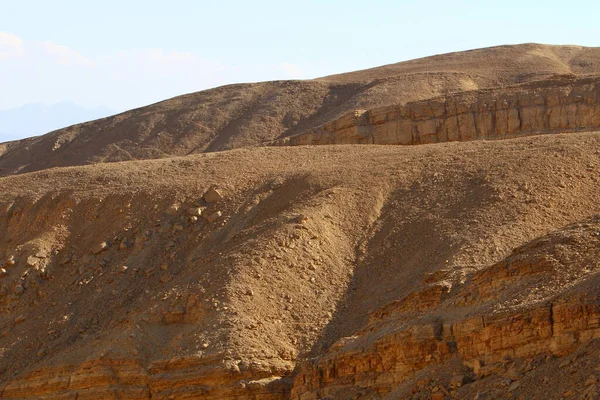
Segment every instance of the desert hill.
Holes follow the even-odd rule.
[[[600,51],[590,48],[528,44],[455,53],[314,80],[233,85],[192,94],[37,137],[0,145],[0,356],[0,399],[250,399],[254,400],[395,399],[599,398],[600,394],[600,208]]]
[[[600,335],[597,275],[600,246],[599,200],[600,134],[586,132],[493,141],[443,143],[430,146],[372,146],[262,147],[173,158],[54,169],[0,179],[0,259],[3,264],[0,331],[2,398],[242,398],[261,399],[312,398],[406,398],[410,392],[427,398],[443,389],[460,398],[496,398],[517,381],[514,396],[535,394],[540,380],[565,368],[574,369],[567,382],[553,380],[543,383],[548,390],[598,393],[598,386],[583,386],[593,371],[575,367],[599,355],[594,339]]]
[[[31,139],[0,145],[0,174],[5,175],[34,171],[52,167],[177,156],[251,146],[301,133],[339,118],[350,112],[422,100],[454,93],[490,88],[503,88],[507,86],[547,79],[557,75],[584,77],[600,74],[600,49],[575,46],[554,46],[534,44],[512,45],[435,56],[371,69],[306,81],[284,81],[231,85],[178,97],[111,117],[74,126]]]

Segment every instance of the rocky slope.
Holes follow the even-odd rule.
[[[406,145],[482,139],[503,139],[518,136],[585,130],[595,130],[600,128],[600,78],[574,79],[562,77],[507,88],[467,92],[416,102],[367,110],[358,110],[311,130],[272,142],[276,145],[369,144],[397,144]]]
[[[0,178],[0,397],[8,399],[213,398],[285,399],[340,398],[496,398],[503,395],[536,399],[540,392],[594,398],[598,395],[594,361],[599,353],[598,290],[600,132],[578,132],[510,140],[442,143],[431,146],[365,146],[263,147],[172,158],[54,169]]]
[[[435,56],[371,69],[306,81],[270,82],[232,85],[186,95],[104,119],[74,126],[32,139],[0,145],[0,176],[40,170],[53,167],[176,156],[251,146],[300,133],[337,119],[350,112],[423,100],[454,93],[490,88],[499,88],[522,83],[539,81],[558,75],[581,77],[600,74],[600,49],[575,46],[552,46],[532,44],[505,46]]]
[[[416,373],[432,365],[440,366],[455,360],[462,364],[462,372],[439,380],[436,391],[440,397],[472,397],[474,388],[464,385],[478,380],[478,388],[486,388],[494,397],[510,391],[515,396],[526,395],[536,387],[521,387],[522,377],[545,358],[565,356],[600,337],[600,294],[598,281],[600,246],[600,216],[548,234],[519,247],[507,258],[490,266],[456,274],[456,268],[442,269],[428,275],[417,289],[404,298],[374,311],[365,327],[352,336],[341,339],[314,362],[307,363],[296,377],[291,397],[301,399],[375,397],[404,398],[419,394],[427,396],[433,387],[424,388],[414,381],[407,384]],[[491,375],[505,375],[509,381],[503,389],[491,388],[480,381]],[[569,382],[590,398],[597,397],[600,393],[594,382],[587,389],[577,377]],[[526,363],[509,372],[516,360]],[[587,378],[586,371],[577,371]]]

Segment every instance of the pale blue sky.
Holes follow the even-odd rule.
[[[496,45],[530,42],[600,46],[600,1],[437,1],[272,1],[112,0],[98,1],[38,0],[0,0],[0,110],[31,103],[52,104],[61,101],[70,101],[86,107],[104,106],[119,111],[150,103],[181,94],[230,83],[279,79],[310,78],[376,66],[429,55]]]

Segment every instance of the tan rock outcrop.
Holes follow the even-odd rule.
[[[354,336],[342,339],[336,343],[322,356],[304,364],[295,378],[292,393],[292,399],[346,398],[358,393],[368,393],[376,398],[385,396],[425,367],[446,362],[455,356],[477,376],[482,377],[504,360],[531,358],[538,355],[564,356],[574,351],[580,346],[600,337],[600,293],[588,287],[596,287],[596,274],[600,266],[589,267],[594,258],[585,258],[580,254],[594,254],[598,246],[597,242],[585,240],[590,236],[571,231],[563,236],[556,234],[522,247],[506,260],[474,273],[465,284],[453,290],[447,281],[432,284],[372,313],[369,324]],[[576,287],[563,283],[565,291],[555,297],[550,287],[556,287],[563,277],[581,270]],[[515,296],[509,289],[517,287],[516,293],[539,291],[539,297],[535,299]],[[508,311],[491,311],[498,305],[512,304]],[[565,244],[577,257],[577,261],[565,254]],[[469,293],[469,302],[460,301]]]
[[[551,80],[503,89],[466,92],[428,100],[365,110],[358,110],[318,127],[294,136],[275,141],[274,145],[368,144],[385,144],[408,145],[483,139],[500,139],[519,136],[580,130],[592,130],[600,127],[600,79],[585,79],[575,80],[562,77]]]
[[[328,354],[321,358],[314,364],[306,364],[295,378],[292,393],[292,399],[340,398],[340,393],[366,391],[383,396],[408,379],[415,373],[429,365],[443,363],[457,354],[464,364],[472,368],[475,375],[485,374],[485,366],[500,362],[507,358],[527,358],[546,353],[558,356],[567,354],[578,346],[600,337],[600,299],[584,299],[576,297],[541,306],[525,312],[493,317],[478,316],[456,321],[435,320],[417,325],[406,324],[388,334],[390,322],[369,327],[370,333],[344,340],[333,347]]]
[[[266,369],[248,369],[244,371],[229,368],[217,359],[203,359],[196,356],[153,362],[148,368],[144,368],[138,360],[126,359],[103,359],[87,362],[79,366],[60,366],[43,368],[11,381],[0,388],[0,397],[4,399],[80,399],[93,400],[116,399],[195,399],[199,398],[214,399],[233,397],[252,399],[278,400],[287,398],[291,382],[276,375],[272,375],[273,371]]]

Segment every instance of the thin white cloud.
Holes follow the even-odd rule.
[[[150,66],[157,67],[178,68],[184,66],[190,66],[202,64],[214,67],[214,63],[208,61],[191,52],[172,51],[160,48],[150,48],[146,49],[137,49],[121,50],[112,55],[102,58],[103,62],[120,63],[137,63],[146,64],[149,68]]]
[[[174,63],[185,62],[193,61],[195,57],[191,52],[167,51],[163,49],[157,48],[140,51],[139,53],[140,55],[149,57],[151,59],[158,62]]]
[[[280,69],[285,73],[288,78],[301,78],[305,75],[304,74],[301,68],[297,65],[286,62],[285,62],[280,65]]]
[[[145,48],[115,49],[103,52],[82,52],[51,41],[23,40],[12,34],[0,32],[0,58],[3,70],[13,78],[9,80],[0,80],[1,93],[11,93],[7,96],[0,96],[0,109],[17,107],[25,103],[54,103],[66,100],[86,106],[105,104],[114,109],[123,110],[191,92],[234,82],[259,81],[270,79],[294,79],[306,77],[306,72],[296,65],[288,62],[274,62],[270,64],[249,65],[243,64],[234,65],[218,62],[197,52],[164,48]],[[13,57],[19,53],[23,57]]]
[[[4,59],[23,56],[25,52],[23,42],[20,37],[9,33],[0,31],[0,59]]]
[[[50,41],[46,41],[42,43],[42,47],[45,53],[55,59],[59,63],[66,66],[80,65],[81,66],[90,66],[93,64],[91,60],[84,56],[80,53],[63,45],[56,44]]]

